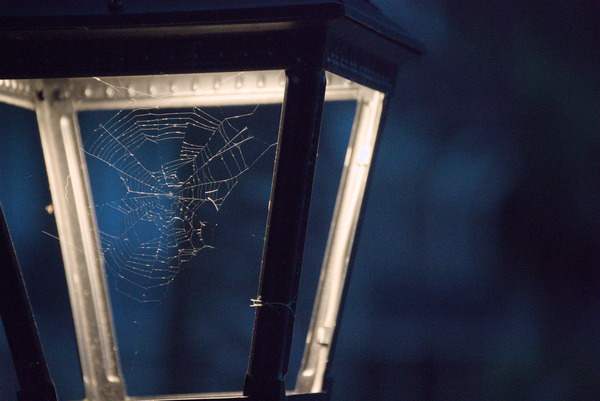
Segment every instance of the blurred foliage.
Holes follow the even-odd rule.
[[[345,319],[337,368],[339,373],[335,399],[420,400],[538,399],[549,400],[596,400],[600,379],[600,350],[598,346],[600,285],[600,82],[598,71],[600,57],[600,7],[597,2],[437,1],[426,2],[381,0],[373,2],[427,45],[429,54],[402,70],[382,145]],[[386,232],[384,241],[375,232]]]

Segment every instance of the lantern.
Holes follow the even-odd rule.
[[[242,394],[168,396],[159,399],[325,400],[329,398],[331,363],[373,159],[399,66],[422,52],[422,47],[365,0],[289,0],[157,2],[143,0],[110,2],[82,1],[67,6],[59,2],[41,2],[35,7],[18,3],[4,5],[0,22],[0,101],[36,111],[74,320],[86,401],[125,401],[127,394],[118,354],[106,274],[108,268],[124,279],[124,291],[139,291],[134,297],[152,297],[173,280],[180,266],[198,256],[200,250],[208,246],[206,223],[194,221],[212,206],[217,211],[243,174],[270,149],[274,150],[274,165],[258,293],[251,303],[256,309],[250,357]],[[355,100],[356,110],[345,158],[302,363],[294,391],[285,391],[284,377],[287,372],[323,106],[329,100]],[[217,118],[203,108],[282,103],[277,140],[257,142],[234,122],[247,114]],[[95,160],[110,168],[124,186],[126,194],[100,211],[92,199],[96,189],[87,167]],[[92,110],[119,110],[99,127],[93,139],[81,138],[80,114]],[[178,143],[175,159],[165,163],[156,151],[158,143]],[[127,235],[113,233],[98,221],[105,213],[108,226],[117,220],[124,224]],[[185,137],[187,129],[196,129],[197,141]],[[148,234],[149,228],[164,230],[160,237]]]

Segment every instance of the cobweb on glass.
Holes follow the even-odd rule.
[[[184,111],[153,108],[120,111],[106,123],[99,126],[83,145],[85,153],[110,168],[118,176],[121,189],[116,189],[119,199],[96,205],[100,241],[106,269],[114,276],[117,291],[142,302],[160,300],[181,269],[204,249],[211,246],[210,238],[215,226],[215,217],[224,202],[245,172],[275,144],[266,143],[250,134],[243,121],[256,111],[220,119],[199,108]]]

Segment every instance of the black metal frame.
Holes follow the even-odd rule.
[[[20,388],[16,398],[20,401],[57,401],[56,391],[48,370],[28,296],[3,211],[0,204],[0,315],[3,324]]]
[[[298,290],[325,86],[324,71],[329,71],[358,83],[388,94],[393,92],[398,66],[422,52],[423,47],[364,0],[289,0],[287,5],[275,0],[238,1],[234,0],[202,0],[185,2],[159,2],[140,0],[130,3],[115,1],[105,3],[88,0],[74,3],[66,16],[59,2],[39,2],[39,7],[15,2],[4,6],[0,20],[0,79],[97,76],[279,69],[286,69],[287,81],[272,189],[250,361],[244,387],[244,395],[218,399],[267,401],[298,400],[327,400],[328,394],[286,394],[283,380],[287,370]]]
[[[409,37],[407,33],[363,0],[289,0],[285,2],[273,0],[200,0],[181,2],[159,2],[148,0],[125,1],[122,9],[111,13],[107,4],[93,0],[82,0],[69,5],[68,9],[60,2],[38,0],[33,2],[4,4],[0,14],[0,77],[5,78],[34,78],[154,74],[279,69],[306,67],[328,70],[358,83],[385,92],[393,88],[398,66],[424,51],[422,45]]]
[[[286,70],[287,79],[273,180],[259,288],[259,307],[256,314],[249,367],[243,393],[253,399],[267,401],[283,400],[285,396],[284,376],[287,372],[304,249],[304,245],[312,188],[325,90],[325,76],[323,70]]]

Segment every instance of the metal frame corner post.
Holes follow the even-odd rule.
[[[3,324],[20,388],[17,394],[18,401],[56,401],[57,397],[55,388],[50,376],[31,307],[22,275],[1,205],[0,206],[0,314]]]
[[[355,117],[339,188],[323,262],[320,279],[307,338],[304,356],[296,384],[296,391],[301,393],[330,392],[332,362],[351,272],[356,249],[356,242],[365,205],[365,199],[372,171],[372,165],[374,160],[388,105],[385,94],[374,90],[363,87],[359,96]]]
[[[96,220],[85,160],[82,148],[78,121],[71,96],[69,80],[34,81],[38,95],[35,99],[35,107],[60,241],[73,316],[85,391],[85,400],[90,401],[125,401],[124,381],[121,376],[111,312],[104,274],[103,264],[96,235]]]
[[[254,327],[249,366],[244,385],[244,394],[254,401],[280,401],[285,399],[285,387],[284,378],[287,373],[306,232],[318,144],[326,83],[324,71],[316,68],[286,70],[287,80],[281,119],[267,224],[267,229],[261,271]]]

